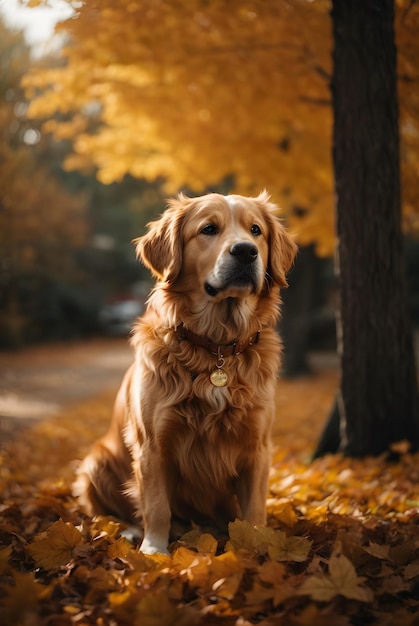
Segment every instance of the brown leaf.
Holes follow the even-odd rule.
[[[373,556],[379,559],[384,560],[389,560],[389,550],[390,546],[386,545],[381,545],[376,543],[370,542],[367,547],[363,547],[364,551]]]
[[[408,580],[410,580],[416,577],[419,577],[419,560],[414,560],[416,561],[413,561],[404,568],[403,573],[404,577]]]
[[[56,522],[44,533],[37,537],[33,543],[28,546],[28,551],[38,566],[47,570],[66,565],[73,558],[75,548],[81,544],[82,538],[81,533],[69,522],[65,523],[61,519]]]

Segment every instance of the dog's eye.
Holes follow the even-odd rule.
[[[257,236],[262,234],[261,228],[256,224],[253,224],[250,230],[253,235]]]
[[[200,233],[206,235],[212,236],[217,234],[218,232],[218,228],[213,224],[209,223],[204,226],[205,227],[201,229]]]

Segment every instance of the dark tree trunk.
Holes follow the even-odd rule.
[[[282,318],[280,324],[280,332],[284,346],[284,351],[281,376],[290,377],[299,376],[307,373],[309,369],[307,358],[310,333],[310,326],[314,310],[316,281],[316,259],[313,246],[306,246],[300,248],[293,267],[289,274],[289,287],[282,292]]]
[[[407,301],[400,219],[400,193],[396,67],[393,0],[333,0],[334,68],[332,89],[333,93],[334,121],[333,153],[337,204],[338,267],[340,300],[340,318],[338,322],[342,373],[340,393],[318,449],[317,454],[336,448],[336,436],[340,433],[340,449],[350,456],[375,455],[387,450],[392,442],[408,440],[417,448],[419,441],[419,410],[414,355]]]

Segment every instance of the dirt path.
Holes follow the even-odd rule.
[[[82,401],[108,389],[117,388],[125,370],[132,361],[132,353],[126,339],[96,339],[84,342],[67,343],[27,348],[17,352],[0,353],[0,444],[11,436],[19,429],[57,413],[68,405]]]

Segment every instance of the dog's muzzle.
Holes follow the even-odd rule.
[[[234,287],[250,287],[252,291],[256,291],[259,283],[258,276],[257,262],[258,256],[258,249],[252,242],[237,242],[230,247],[229,252],[229,257],[218,270],[215,276],[215,280],[205,283],[205,290],[210,296],[214,297],[221,291]]]

